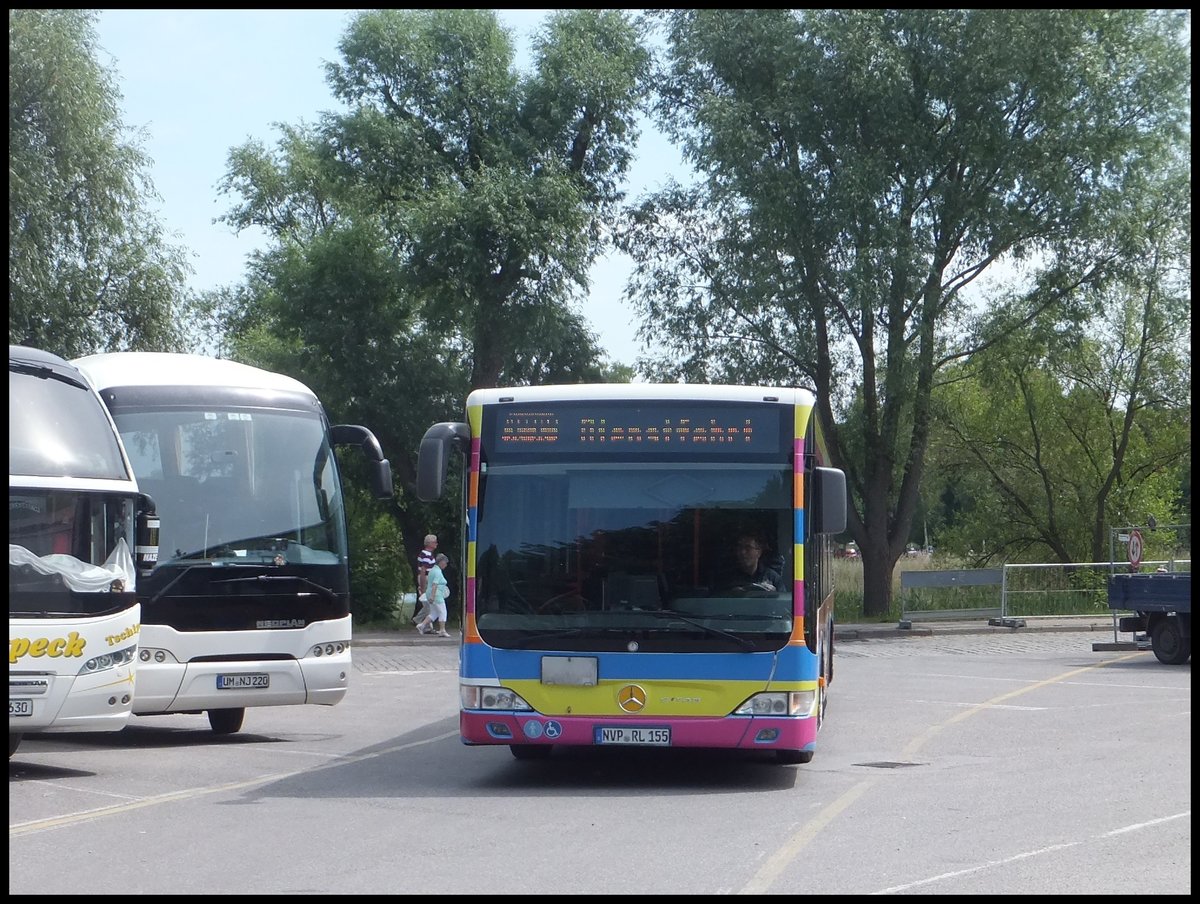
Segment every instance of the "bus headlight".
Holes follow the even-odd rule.
[[[338,641],[320,644],[316,644],[310,651],[310,655],[315,657],[340,655],[350,649],[350,641]]]
[[[791,692],[766,692],[757,694],[749,698],[734,711],[735,715],[788,716],[811,716],[816,700],[816,691],[793,691]]]
[[[125,648],[100,655],[86,661],[80,669],[79,675],[91,674],[133,663],[136,655],[136,646]]]
[[[519,695],[509,689],[498,686],[489,686],[467,685],[460,685],[460,695],[463,709],[472,710],[483,710],[532,711],[532,707]]]

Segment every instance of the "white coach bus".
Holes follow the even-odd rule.
[[[113,416],[142,489],[155,499],[161,520],[160,553],[154,570],[138,584],[143,620],[135,715],[205,712],[213,732],[226,735],[241,729],[246,707],[339,703],[350,681],[352,627],[346,518],[335,445],[360,445],[372,489],[379,499],[392,496],[391,470],[372,431],[358,425],[331,425],[319,400],[306,385],[289,377],[230,361],[198,355],[123,352],[88,356],[75,361],[92,379]]]
[[[10,345],[9,393],[10,469],[10,648],[9,658],[10,758],[26,733],[52,731],[117,731],[125,726],[132,711],[140,621],[137,587],[138,570],[153,564],[155,524],[152,501],[142,495],[112,420],[94,388],[74,365],[46,351]]]

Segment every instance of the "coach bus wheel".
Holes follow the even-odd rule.
[[[776,755],[777,761],[782,764],[805,764],[810,762],[814,756],[813,751],[791,750],[777,750]]]
[[[245,712],[245,708],[236,708],[232,709],[211,709],[206,712],[213,732],[220,735],[231,734],[238,732],[242,726]]]
[[[14,755],[18,748],[23,735],[22,733],[16,733],[10,732],[10,758]]]
[[[509,745],[510,752],[517,760],[543,760],[549,758],[553,748],[548,745]]]
[[[1153,629],[1151,640],[1151,647],[1157,659],[1164,664],[1184,664],[1190,655],[1190,638],[1184,638],[1178,617],[1170,616],[1159,620]]]

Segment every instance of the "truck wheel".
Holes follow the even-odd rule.
[[[1169,616],[1158,621],[1154,627],[1151,639],[1151,647],[1154,654],[1161,663],[1174,665],[1185,663],[1191,655],[1190,639],[1183,636],[1182,628],[1178,616]]]

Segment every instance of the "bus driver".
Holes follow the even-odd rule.
[[[772,591],[780,589],[782,580],[778,572],[763,561],[765,543],[757,533],[749,531],[739,533],[734,550],[734,571],[724,583],[729,586],[735,586]]]

